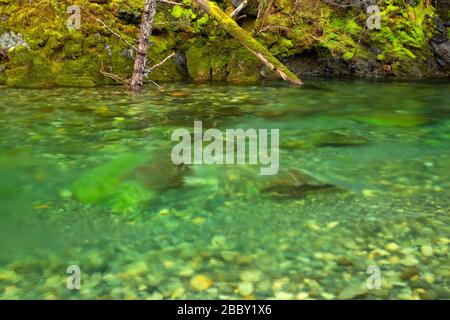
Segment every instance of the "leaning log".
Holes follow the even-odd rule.
[[[279,75],[284,80],[290,83],[297,85],[303,84],[301,80],[271,54],[268,49],[255,40],[248,32],[243,29],[231,18],[225,13],[214,3],[207,0],[192,0],[209,15],[216,19],[222,27],[225,30],[242,44],[269,68]]]
[[[147,57],[147,53],[149,45],[149,39],[151,35],[152,31],[153,23],[153,19],[156,12],[156,4],[157,0],[146,0],[145,2],[141,20],[139,42],[137,50],[136,55],[133,72],[131,80],[130,89],[133,91],[139,91],[142,86],[146,68]]]

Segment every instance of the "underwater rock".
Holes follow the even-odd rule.
[[[120,276],[121,278],[128,279],[132,279],[136,277],[143,276],[147,275],[149,271],[149,268],[146,262],[142,261],[139,261],[132,264],[125,266],[125,270]]]
[[[336,258],[336,263],[341,266],[353,266],[354,264],[352,260],[347,257],[343,256]]]
[[[433,246],[428,245],[424,245],[422,246],[421,247],[421,252],[424,257],[429,257],[433,256],[434,252],[433,248],[431,247]]]
[[[409,266],[404,269],[403,270],[400,276],[401,279],[405,281],[409,280],[415,276],[419,274],[419,268],[416,266]]]
[[[140,182],[149,189],[154,191],[161,192],[173,188],[180,188],[184,183],[184,176],[189,173],[189,167],[185,165],[174,165],[170,159],[170,153],[168,152],[161,151],[161,155],[143,163],[136,168],[132,174]]]
[[[338,133],[327,133],[315,136],[312,139],[313,144],[318,147],[337,147],[354,146],[358,146],[363,145],[368,143],[368,139],[360,136],[353,135],[349,135]]]
[[[116,194],[118,187],[126,176],[134,170],[143,160],[142,156],[128,155],[124,155],[89,171],[81,175],[74,183],[72,187],[75,197],[81,202],[89,204],[99,203]]]
[[[105,205],[110,208],[113,212],[120,213],[131,213],[144,203],[155,197],[157,193],[162,192],[171,188],[177,188],[182,186],[184,182],[184,177],[188,170],[188,166],[176,166],[170,160],[170,150],[153,150],[151,155],[147,156],[143,154],[126,154],[103,164],[83,174],[73,183],[72,188],[73,193],[76,199],[83,203],[88,204]]]
[[[397,113],[392,111],[381,111],[372,113],[359,115],[352,117],[354,120],[373,125],[377,126],[388,127],[402,127],[406,128],[411,127],[415,127],[432,123],[433,119],[423,115],[419,114],[401,113]]]
[[[368,290],[365,283],[353,283],[355,284],[350,284],[350,285],[340,292],[337,298],[341,300],[346,300],[358,298],[361,298],[367,295],[368,291]]]
[[[284,149],[308,149],[312,147],[314,147],[307,141],[298,139],[296,140],[284,141],[280,143],[280,147]]]
[[[259,188],[263,194],[266,194],[273,197],[282,198],[301,198],[311,193],[329,191],[334,191],[338,190],[334,185],[320,181],[296,169],[287,169],[279,172],[276,176],[265,179],[259,184]]]
[[[191,279],[190,284],[193,289],[197,291],[203,291],[209,289],[212,285],[213,284],[212,280],[207,277],[203,275],[196,275]]]
[[[253,293],[254,288],[252,283],[250,282],[240,282],[238,286],[239,294],[242,296],[247,296]]]

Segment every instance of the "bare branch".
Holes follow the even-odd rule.
[[[244,0],[230,15],[230,17],[234,19],[247,5],[248,4],[248,0]]]
[[[176,54],[177,53],[173,52],[171,54],[166,57],[160,62],[153,66],[148,69],[145,70],[145,73],[148,74],[150,73],[155,69],[162,65]]]

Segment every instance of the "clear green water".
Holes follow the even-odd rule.
[[[177,84],[166,85],[164,94],[148,88],[140,95],[127,93],[120,87],[96,89],[60,89],[41,91],[0,88],[0,124],[2,131],[0,152],[0,298],[126,299],[206,299],[271,298],[294,299],[374,298],[409,299],[449,299],[449,180],[450,158],[449,83],[379,83],[313,80],[306,87],[298,88],[277,84],[258,86],[236,86]],[[280,130],[280,173],[272,177],[260,177],[259,167],[248,165],[192,166],[179,170],[170,163],[171,133],[176,128],[192,128],[194,120],[203,120],[204,127],[229,128],[276,128]],[[74,264],[81,268],[81,291],[71,291],[66,286],[66,267]],[[381,289],[370,290],[366,288],[367,267],[377,265],[381,271]]]

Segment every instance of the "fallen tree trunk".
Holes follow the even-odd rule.
[[[146,0],[144,5],[144,9],[142,13],[142,19],[140,27],[140,31],[139,42],[136,54],[133,73],[131,80],[130,89],[133,91],[138,91],[141,89],[145,72],[147,59],[147,53],[149,45],[149,39],[152,32],[153,23],[153,19],[156,12],[156,6],[157,0]]]
[[[224,29],[242,44],[250,51],[270,69],[277,73],[282,79],[290,83],[297,85],[303,84],[301,80],[271,54],[268,49],[255,40],[248,32],[243,29],[231,18],[225,13],[214,3],[207,0],[192,0],[209,15],[216,19]]]

